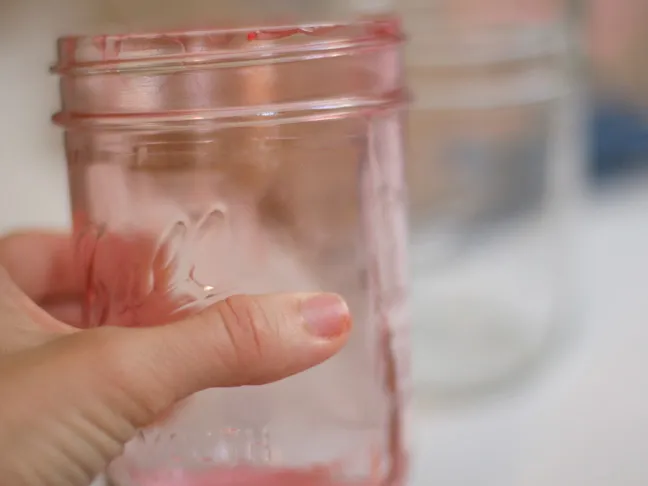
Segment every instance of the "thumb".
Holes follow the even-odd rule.
[[[278,380],[323,362],[337,352],[345,344],[351,325],[348,308],[340,297],[330,294],[261,295],[260,297],[237,296],[218,302],[201,313],[179,322],[165,326],[135,329],[106,327],[74,333],[37,347],[5,357],[0,363],[0,396],[6,397],[0,405],[0,447],[6,439],[12,453],[0,460],[1,477],[9,477],[13,474],[41,474],[46,477],[71,477],[70,484],[82,484],[87,478],[98,473],[121,452],[123,445],[134,436],[138,428],[148,425],[175,403],[193,393],[206,388],[261,384]]]
[[[170,404],[204,388],[263,384],[279,380],[321,363],[337,352],[345,342],[352,323],[348,308],[339,296],[332,294],[288,294],[263,296],[234,296],[218,302],[203,312],[178,323],[159,327],[116,330],[114,344],[116,349],[108,351],[109,380],[119,382],[118,387],[151,401],[149,405],[153,412],[161,412]]]

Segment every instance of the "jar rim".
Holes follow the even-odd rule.
[[[507,63],[532,60],[550,56],[563,56],[568,52],[570,45],[568,33],[561,22],[550,22],[533,25],[509,26],[493,29],[476,29],[461,35],[453,35],[446,29],[439,28],[419,42],[410,44],[408,50],[408,60],[411,66],[437,68],[449,67],[490,66]]]
[[[112,71],[122,72],[132,70],[178,67],[186,68],[192,65],[210,64],[215,67],[254,61],[271,62],[277,58],[293,57],[306,58],[312,55],[335,55],[335,51],[399,43],[405,41],[399,18],[395,16],[356,19],[339,22],[326,22],[262,26],[196,29],[102,35],[72,35],[60,37],[57,42],[58,60],[51,68],[52,72],[62,75],[91,74]]]

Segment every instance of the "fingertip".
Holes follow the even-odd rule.
[[[352,326],[352,320],[348,305],[340,295],[329,293],[313,294],[305,295],[300,298],[300,311],[305,323],[307,330],[313,335],[319,338],[328,339],[337,339],[349,333]]]
[[[0,265],[6,269],[12,279],[20,289],[32,299],[39,302],[44,298],[79,295],[82,291],[81,279],[75,270],[72,240],[70,236],[63,233],[40,231],[22,231],[9,234],[0,239]]]

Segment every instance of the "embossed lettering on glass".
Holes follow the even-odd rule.
[[[403,423],[405,363],[405,237],[401,119],[405,93],[401,68],[401,32],[396,20],[380,20],[286,28],[245,29],[60,39],[57,71],[60,75],[63,108],[54,120],[64,127],[78,260],[86,278],[86,323],[91,326],[142,326],[168,323],[233,294],[290,291],[334,291],[346,297],[356,322],[350,342],[340,355],[306,373],[272,385],[226,390],[212,389],[193,396],[130,443],[108,472],[116,485],[245,485],[402,484],[406,461]]]

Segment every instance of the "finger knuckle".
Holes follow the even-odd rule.
[[[271,322],[264,310],[255,299],[247,296],[234,296],[223,300],[217,304],[218,311],[221,317],[228,343],[234,354],[237,367],[251,367],[263,361],[269,333]]]

